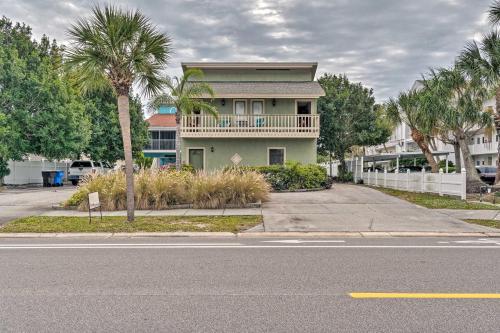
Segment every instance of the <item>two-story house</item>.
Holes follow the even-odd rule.
[[[183,70],[194,68],[202,70],[204,74],[203,80],[208,82],[216,94],[213,102],[219,114],[218,118],[199,112],[182,116],[181,134],[182,140],[182,161],[192,165],[197,169],[216,169],[231,165],[263,165],[282,164],[288,161],[297,161],[303,163],[316,163],[316,141],[319,135],[319,116],[317,112],[317,99],[325,94],[318,82],[314,81],[317,63],[307,62],[270,62],[244,63],[222,62],[198,62],[194,63],[182,63]],[[210,96],[200,96],[205,99]]]
[[[153,164],[157,167],[161,167],[166,165],[175,164],[175,141],[176,129],[175,114],[176,110],[175,107],[169,106],[161,106],[156,114],[145,120],[149,123],[149,142],[143,150],[144,156],[153,158]]]

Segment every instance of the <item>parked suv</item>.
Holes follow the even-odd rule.
[[[477,166],[476,169],[478,173],[481,180],[490,185],[493,185],[495,181],[496,173],[496,167],[486,166]]]
[[[72,163],[69,169],[68,174],[68,179],[73,185],[77,185],[80,180],[87,174],[92,173],[106,173],[113,169],[105,162],[98,162],[87,160],[77,160]]]

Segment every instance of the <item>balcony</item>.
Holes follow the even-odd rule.
[[[149,143],[148,143],[144,149],[146,151],[171,151],[175,150],[175,139],[150,139]]]
[[[191,115],[182,117],[181,130],[181,134],[184,138],[207,137],[236,137],[247,138],[268,137],[291,138],[317,138],[319,135],[319,115],[220,115],[216,118],[212,116],[204,115]]]

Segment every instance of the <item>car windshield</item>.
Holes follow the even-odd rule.
[[[92,167],[92,165],[90,161],[74,161],[71,166],[71,168],[79,168]]]

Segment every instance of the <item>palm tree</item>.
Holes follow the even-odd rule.
[[[201,80],[203,77],[203,72],[198,69],[187,69],[181,77],[166,78],[166,85],[169,91],[155,97],[150,104],[150,108],[156,110],[162,105],[172,105],[176,107],[176,139],[175,143],[176,153],[176,169],[181,170],[181,118],[182,114],[191,115],[194,111],[207,112],[215,117],[219,116],[217,110],[211,103],[204,100],[207,96],[211,99],[214,97],[214,92],[208,83]]]
[[[464,168],[466,169],[467,187],[473,192],[478,191],[480,186],[484,185],[477,174],[473,159],[469,149],[469,139],[481,130],[485,128],[490,137],[493,127],[493,122],[492,115],[487,112],[483,112],[483,104],[488,96],[488,89],[483,85],[481,81],[467,76],[456,66],[451,68],[442,68],[436,71],[431,71],[430,77],[424,81],[424,94],[430,97],[424,107],[431,108],[437,112],[438,119],[437,123],[437,132],[447,137],[451,135],[458,144],[464,161]]]
[[[404,123],[409,126],[411,133],[411,137],[421,150],[430,166],[431,166],[432,172],[438,172],[438,165],[432,154],[430,147],[430,134],[434,128],[435,115],[425,114],[420,104],[421,93],[417,91],[409,91],[407,92],[401,92],[396,100],[391,98],[387,104],[387,115],[394,123]]]
[[[111,86],[117,96],[118,111],[124,149],[127,196],[127,218],[129,222],[134,221],[134,187],[129,108],[129,95],[132,85],[136,84],[148,95],[158,93],[162,86],[161,72],[166,65],[169,58],[171,41],[169,37],[159,32],[149,19],[138,11],[124,11],[112,6],[95,6],[92,10],[92,16],[88,19],[80,19],[68,30],[71,41],[71,47],[67,52],[67,59],[66,63],[74,72],[78,84],[84,92]]]
[[[490,5],[489,14],[488,18],[489,18],[490,23],[496,25],[500,23],[500,1],[496,0]]]
[[[500,36],[499,32],[495,30],[485,35],[480,44],[473,41],[468,43],[460,55],[457,64],[459,68],[473,80],[479,80],[486,86],[495,90],[496,107],[495,111],[495,121],[497,133],[500,133]],[[500,168],[497,168],[497,172],[495,184],[500,181]],[[500,165],[500,141],[498,147],[498,153],[497,165]]]

